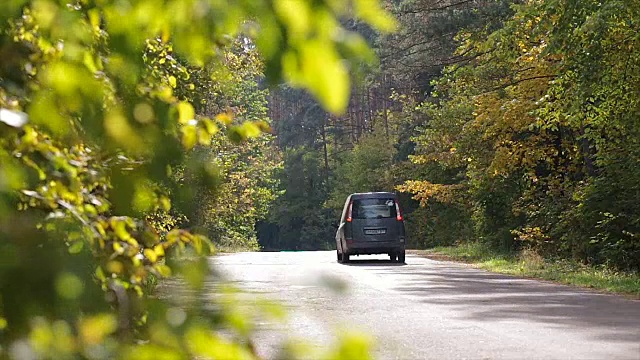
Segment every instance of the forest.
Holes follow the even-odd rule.
[[[630,273],[640,271],[640,28],[639,0],[350,0],[282,0],[266,1],[170,0],[5,0],[0,2],[0,352],[2,358],[219,358],[253,358],[251,339],[252,320],[231,301],[213,311],[203,304],[204,282],[210,271],[206,256],[225,251],[333,250],[338,215],[348,193],[396,190],[405,209],[410,249],[478,243],[503,252],[531,251],[547,259],[564,259]],[[177,277],[186,280],[190,308],[177,308],[157,294],[158,283]],[[328,358],[361,359],[357,339],[345,339],[351,350],[337,343]],[[279,317],[283,309],[266,302],[258,311],[265,316]]]
[[[266,224],[258,227],[263,248],[331,249],[338,213],[348,193],[368,191],[398,191],[403,197],[409,230],[409,246],[418,249],[476,241],[499,251],[531,250],[546,258],[572,259],[583,263],[633,271],[640,269],[640,177],[639,117],[640,37],[640,4],[636,1],[387,1],[399,25],[398,31],[385,36],[356,21],[345,25],[366,37],[380,60],[378,67],[361,67],[354,77],[348,111],[338,116],[323,112],[310,96],[286,86],[269,93],[269,111],[284,164],[279,181],[286,192],[277,199]]]

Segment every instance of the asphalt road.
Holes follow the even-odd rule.
[[[273,357],[279,343],[287,337],[302,337],[319,347],[330,345],[338,329],[365,331],[374,338],[374,356],[379,359],[640,359],[640,301],[538,281],[516,278],[487,272],[456,263],[436,261],[416,256],[407,256],[406,265],[392,263],[384,256],[361,257],[347,265],[336,263],[335,252],[283,252],[279,253],[243,253],[219,256],[211,260],[222,273],[245,293],[248,300],[260,297],[277,300],[284,304],[290,315],[287,323],[263,322],[256,338],[258,352],[267,358]],[[327,284],[344,283],[348,289],[340,294],[331,290]]]

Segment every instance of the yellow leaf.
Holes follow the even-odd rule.
[[[124,265],[121,262],[117,261],[111,261],[107,263],[106,266],[107,271],[111,273],[118,274],[122,273],[124,269]]]
[[[100,31],[101,17],[99,9],[95,9],[95,8],[88,11],[88,15],[90,22],[91,26],[93,27],[95,31]]]
[[[164,256],[165,254],[164,248],[161,244],[154,246],[154,251],[158,257]]]
[[[212,135],[216,134],[218,131],[219,130],[218,127],[215,122],[210,119],[203,119],[202,118],[201,123],[209,134]]]
[[[193,148],[197,142],[198,140],[196,127],[191,125],[186,125],[188,126],[183,126],[181,130],[182,132],[182,143],[185,148],[185,149],[189,150]]]
[[[211,134],[203,128],[199,128],[198,130],[197,128],[197,142],[201,145],[209,145],[211,142]]]
[[[177,108],[179,116],[179,123],[182,124],[187,124],[192,120],[194,120],[195,116],[195,111],[192,105],[188,102],[181,102],[177,104]]]
[[[144,252],[145,257],[152,263],[154,263],[156,262],[158,257],[154,250],[150,249],[145,249]]]
[[[186,342],[189,349],[192,353],[198,357],[217,359],[254,359],[255,357],[238,344],[227,340],[223,338],[206,328],[198,326],[194,326],[187,330],[185,337]]]
[[[110,314],[102,314],[90,317],[81,320],[79,326],[80,337],[85,344],[90,345],[94,345],[102,343],[104,341],[105,337],[113,333],[117,328],[117,322],[114,316]]]
[[[262,132],[261,133],[261,129],[256,123],[252,122],[246,122],[242,124],[243,133],[246,139],[247,138],[251,138],[259,136]]]
[[[168,277],[171,276],[172,272],[170,267],[166,265],[162,264],[157,264],[155,267],[156,271],[162,276],[164,277]]]
[[[219,121],[227,125],[229,125],[232,123],[233,119],[233,114],[228,112],[227,113],[223,113],[216,115],[215,120]]]

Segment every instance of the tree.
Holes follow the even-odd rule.
[[[347,196],[354,192],[388,191],[394,188],[393,159],[396,151],[393,145],[395,140],[387,136],[384,127],[379,127],[372,132],[363,136],[352,151],[343,154],[340,164],[335,171],[334,184],[327,206],[334,210],[335,218],[339,216]]]
[[[635,88],[637,61],[631,27],[639,20],[634,4],[613,1],[604,6],[597,2],[554,1],[550,2],[528,2],[513,7],[514,14],[500,27],[476,36],[462,32],[457,53],[469,56],[469,61],[447,67],[435,86],[432,97],[415,110],[427,119],[415,139],[417,146],[413,160],[417,165],[439,170],[423,179],[407,182],[403,189],[412,192],[425,203],[432,201],[446,203],[454,199],[468,209],[476,237],[494,246],[512,250],[529,246],[545,256],[558,256],[595,264],[603,264],[629,270],[637,269],[638,242],[635,237],[638,215],[635,205],[626,202],[636,187],[636,175],[627,161],[635,158],[636,146],[624,139],[636,139],[637,125],[631,120],[637,112],[637,102],[626,95]]]
[[[391,29],[393,21],[369,2],[266,2],[223,4],[213,1],[91,1],[13,0],[0,2],[0,162],[0,248],[5,258],[0,269],[1,298],[0,327],[3,356],[26,357],[148,358],[160,356],[176,358],[230,356],[236,358],[252,358],[250,332],[244,320],[238,321],[232,308],[208,313],[199,301],[209,264],[203,256],[213,250],[208,238],[176,227],[180,221],[172,211],[172,203],[190,204],[195,194],[174,181],[178,170],[190,175],[195,185],[216,188],[218,176],[210,163],[184,161],[189,150],[210,145],[221,128],[234,140],[242,140],[258,135],[265,126],[260,122],[228,123],[228,115],[207,113],[208,95],[218,96],[217,89],[225,93],[224,67],[218,65],[236,38],[251,38],[264,60],[267,80],[286,78],[293,85],[308,89],[329,111],[342,111],[350,88],[344,60],[370,58],[360,37],[344,30],[337,20],[352,6],[356,15],[382,29]],[[175,307],[161,299],[149,296],[157,279],[179,273],[193,291],[190,308]],[[223,72],[214,79],[207,79],[207,65]],[[221,335],[221,329],[231,330],[232,339]]]
[[[187,171],[180,180],[180,187],[198,194],[184,210],[190,227],[203,232],[221,250],[254,250],[258,248],[255,231],[256,223],[266,216],[270,205],[277,196],[277,185],[276,172],[281,166],[280,154],[274,143],[274,137],[266,133],[258,134],[260,128],[266,129],[269,125],[266,109],[268,90],[259,88],[263,78],[263,67],[256,50],[248,39],[242,38],[237,41],[216,67],[205,69],[203,77],[208,79],[212,91],[200,101],[202,114],[212,118],[219,114],[221,131],[213,135],[210,145],[196,147],[189,154],[181,168],[188,169],[192,163],[208,163],[216,174],[217,186],[213,188],[206,183],[199,187],[194,186],[193,172]],[[254,131],[254,138],[238,142],[244,134],[228,130],[244,130],[232,126],[259,126],[248,130]]]

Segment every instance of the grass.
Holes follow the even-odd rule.
[[[627,295],[640,299],[640,274],[615,271],[604,266],[589,266],[566,260],[552,260],[544,259],[534,252],[526,250],[518,254],[507,254],[497,252],[480,243],[468,243],[453,247],[437,247],[428,252],[428,256],[430,256],[468,263],[489,271],[525,277],[548,280],[564,284],[599,290],[611,293]]]
[[[252,252],[259,251],[260,248],[251,244],[215,244],[215,253],[219,254],[222,253],[233,253],[248,252]]]

